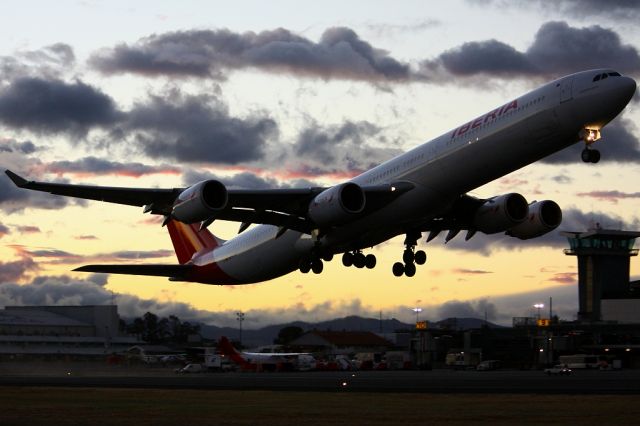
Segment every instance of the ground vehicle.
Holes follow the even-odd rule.
[[[569,355],[560,356],[558,360],[559,364],[565,365],[569,368],[574,369],[583,369],[598,368],[600,364],[597,356],[593,355],[579,354]]]
[[[547,368],[543,371],[548,375],[570,375],[573,371],[567,367],[563,365],[554,365],[556,366],[549,368]]]
[[[175,372],[179,374],[200,373],[204,371],[204,367],[200,364],[190,363],[181,368],[176,369]]]
[[[477,372],[478,371],[486,371],[495,370],[501,368],[502,362],[499,360],[484,360],[486,361],[481,361],[476,367]]]

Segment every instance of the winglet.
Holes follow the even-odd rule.
[[[7,175],[13,182],[16,186],[21,187],[25,187],[28,183],[29,182],[25,179],[9,170],[4,170]]]

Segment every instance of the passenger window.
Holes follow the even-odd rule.
[[[601,78],[601,74],[596,75],[593,79],[593,82],[599,81]]]

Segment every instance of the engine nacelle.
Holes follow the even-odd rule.
[[[511,193],[496,197],[485,202],[476,212],[473,218],[473,224],[476,229],[486,234],[492,234],[505,231],[519,224],[525,220],[529,211],[529,207],[525,198],[521,195],[517,193]]]
[[[509,235],[524,240],[541,236],[557,228],[560,224],[562,220],[562,210],[555,201],[546,200],[534,203],[529,206],[529,213],[525,221],[507,231],[507,235]]]
[[[352,182],[348,182],[330,188],[317,195],[312,201],[309,206],[308,211],[309,218],[315,222],[318,226],[329,226],[342,224],[354,219],[357,214],[361,213],[364,209],[366,201],[365,193],[360,186]]]
[[[228,194],[225,185],[218,181],[214,180],[202,181],[184,190],[178,197],[172,211],[172,217],[181,222],[189,224],[206,220],[213,216],[216,212],[225,208],[228,200]]]

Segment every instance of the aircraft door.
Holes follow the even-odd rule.
[[[572,91],[573,77],[569,78],[566,78],[561,81],[560,92],[560,103],[562,103],[568,101],[572,99]]]

